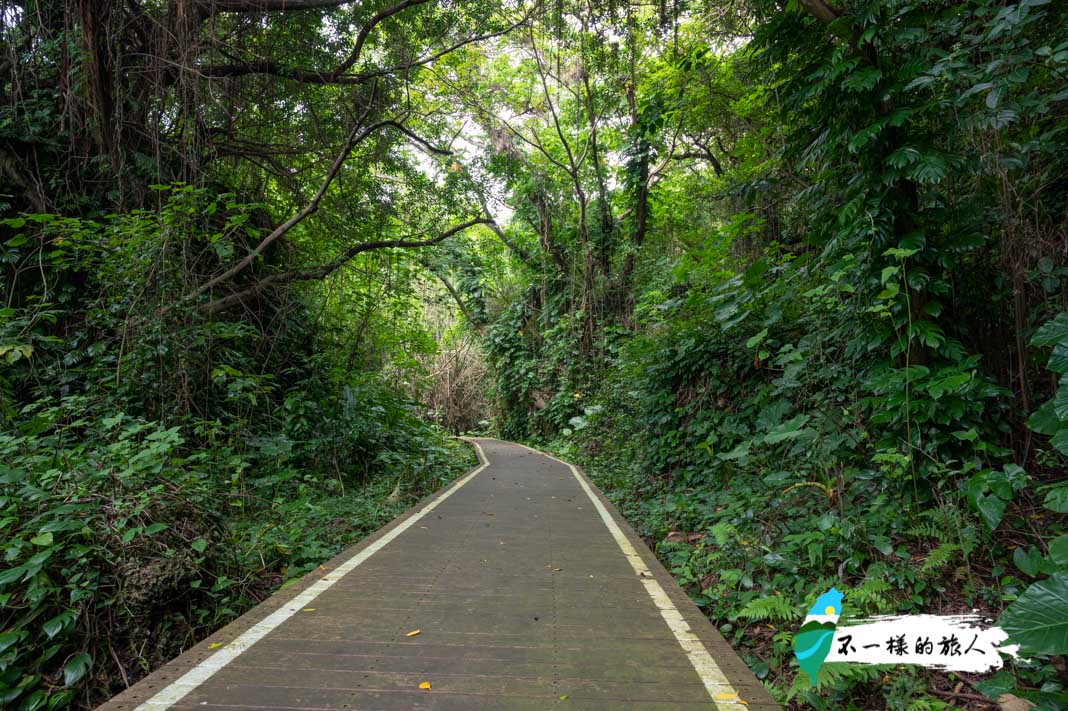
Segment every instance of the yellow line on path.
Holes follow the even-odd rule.
[[[738,710],[746,708],[737,692],[699,638],[692,630],[663,588],[648,569],[641,557],[602,502],[594,493],[589,483],[574,465],[546,453],[520,444],[523,448],[549,458],[568,467],[598,512],[602,520],[645,588],[650,597],[694,668],[717,708]]]

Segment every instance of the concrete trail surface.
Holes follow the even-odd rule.
[[[514,443],[472,438],[482,464],[359,544],[276,595],[101,707],[107,711],[181,709],[372,710],[565,709],[671,711],[714,709],[765,711],[778,708],[748,669],[597,489],[572,465]]]

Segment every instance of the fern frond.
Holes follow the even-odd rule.
[[[755,620],[790,621],[800,619],[802,615],[801,611],[781,596],[769,596],[767,597],[754,599],[738,612],[738,616],[746,619]]]
[[[921,568],[921,573],[926,575],[939,570],[951,562],[960,548],[959,544],[949,543],[943,543],[930,551],[927,556]]]

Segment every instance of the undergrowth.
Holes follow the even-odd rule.
[[[181,185],[163,189],[160,210],[112,214],[93,220],[37,214],[3,221],[19,234],[5,244],[7,261],[40,263],[39,279],[8,283],[18,296],[0,318],[0,504],[0,707],[18,709],[92,708],[370,532],[379,528],[474,463],[473,453],[421,418],[421,410],[398,386],[340,349],[323,346],[315,327],[314,295],[259,314],[207,319],[176,299],[189,260],[211,261],[219,247],[244,238],[256,206],[237,203],[232,196]]]
[[[942,674],[919,669],[824,665],[818,688],[797,671],[791,646],[793,635],[814,597],[833,586],[845,592],[844,616],[887,614],[952,614],[977,610],[995,618],[1032,583],[1061,565],[1035,548],[1065,532],[1054,471],[1042,468],[1061,457],[1053,448],[1039,450],[1030,476],[997,443],[1002,422],[997,388],[969,358],[902,367],[868,347],[873,323],[849,317],[851,296],[795,267],[776,280],[752,278],[754,271],[784,272],[763,262],[757,268],[722,285],[694,285],[687,297],[666,300],[656,292],[640,307],[646,331],[624,344],[601,386],[584,398],[582,414],[573,417],[550,444],[558,454],[581,462],[725,636],[739,647],[750,667],[781,702],[800,708],[950,708],[959,684],[993,696],[1009,691],[1056,709],[1063,701],[1063,681],[1057,664],[1037,656],[991,678]]]

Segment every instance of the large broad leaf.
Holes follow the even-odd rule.
[[[1039,328],[1032,338],[1031,344],[1035,346],[1041,346],[1054,345],[1062,342],[1068,339],[1068,312],[1063,312],[1053,319],[1047,322]]]
[[[1032,430],[1040,434],[1053,436],[1061,427],[1061,423],[1054,409],[1054,401],[1051,399],[1045,403],[1036,411],[1031,416],[1027,421],[1027,426]]]
[[[1059,419],[1063,422],[1068,422],[1068,374],[1061,377],[1058,385],[1058,389],[1053,398],[1054,406],[1054,412]]]
[[[1049,559],[1058,570],[1068,572],[1068,533],[1058,537],[1049,543]]]
[[[1068,573],[1057,573],[1048,579],[1031,585],[1001,616],[997,624],[1010,636],[1007,642],[1020,645],[1023,653],[1056,655],[1068,653]]]
[[[1047,368],[1052,371],[1062,374],[1068,374],[1068,337],[1065,340],[1055,345],[1053,351],[1047,364]]]
[[[1062,454],[1068,457],[1068,427],[1064,427],[1054,434],[1051,440],[1051,444]]]

